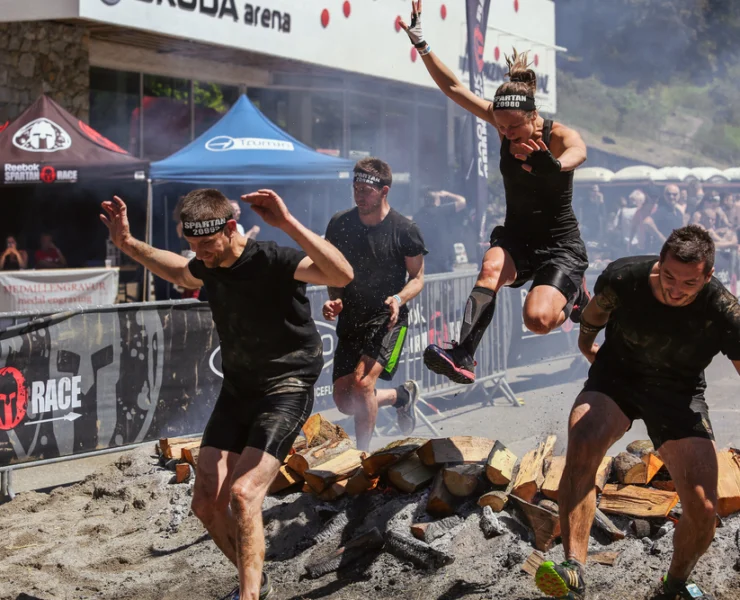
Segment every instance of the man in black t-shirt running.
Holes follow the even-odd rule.
[[[661,599],[712,598],[688,580],[692,570],[713,539],[716,521],[718,462],[704,394],[706,386],[704,370],[718,353],[726,354],[740,374],[740,306],[737,300],[713,275],[715,248],[711,236],[701,227],[693,225],[674,230],[663,245],[660,257],[629,257],[612,262],[597,280],[594,299],[587,305],[580,320],[579,348],[592,364],[585,386],[570,414],[567,456],[559,492],[560,519],[566,562],[558,565],[546,561],[537,572],[536,581],[541,591],[558,598],[583,598],[585,593],[583,574],[596,501],[595,477],[600,464],[608,449],[623,436],[635,419],[642,419],[674,482],[684,511],[675,531],[673,557],[668,573],[662,580]],[[606,326],[605,342],[600,348],[595,343],[596,335]]]
[[[184,236],[196,256],[191,260],[134,239],[130,232],[125,203],[118,197],[103,203],[103,219],[117,248],[157,275],[188,290],[205,286],[220,340],[224,378],[222,389],[203,435],[191,507],[224,555],[238,567],[240,585],[227,598],[270,598],[271,590],[268,578],[262,572],[265,551],[261,507],[266,493],[313,406],[313,386],[323,366],[322,345],[306,294],[306,283],[341,287],[352,281],[352,267],[336,248],[303,226],[291,215],[280,197],[269,189],[241,196],[266,223],[287,233],[304,251],[276,246],[275,242],[257,242],[239,234],[228,199],[218,190],[204,189],[191,192],[182,200],[181,215]]]
[[[353,189],[356,208],[335,214],[327,227],[326,238],[345,255],[354,269],[355,279],[343,289],[329,288],[330,300],[324,304],[323,314],[327,321],[339,317],[337,330],[338,342],[334,357],[334,401],[341,412],[354,416],[357,448],[368,451],[379,406],[396,406],[399,428],[406,435],[415,428],[415,409],[419,394],[418,384],[411,380],[394,389],[375,390],[377,379],[391,380],[398,366],[406,335],[408,314],[407,303],[422,291],[425,248],[420,231],[414,223],[390,207],[387,197],[393,180],[390,166],[376,157],[359,160],[354,169]]]

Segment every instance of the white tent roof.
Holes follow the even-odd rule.
[[[642,165],[634,165],[621,169],[614,174],[612,181],[639,181],[652,180],[658,170],[653,167]]]
[[[691,174],[691,169],[684,167],[670,167],[658,168],[652,179],[653,181],[666,182],[677,182],[682,181]]]
[[[730,181],[740,181],[740,167],[733,167],[735,168],[730,168],[723,171],[723,175]]]
[[[614,173],[608,169],[601,167],[588,167],[584,168],[575,169],[574,178],[574,182],[579,183],[604,183],[610,181],[614,175]]]

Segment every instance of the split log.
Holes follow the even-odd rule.
[[[484,465],[478,464],[469,464],[465,465],[456,465],[442,469],[443,479],[445,484],[450,493],[454,496],[463,498],[472,495],[481,483],[481,476],[484,470]]]
[[[559,515],[530,503],[514,496],[527,521],[534,532],[535,536],[535,548],[544,552],[546,552],[551,548],[554,540],[561,535]]]
[[[411,533],[417,538],[429,544],[435,540],[445,535],[463,523],[463,519],[456,515],[436,521],[425,523],[416,523],[411,526]]]
[[[499,441],[496,441],[487,458],[486,463],[486,476],[491,483],[495,485],[509,485],[512,479],[513,471],[518,458]]]
[[[424,444],[429,440],[423,438],[408,438],[395,441],[381,449],[375,452],[363,460],[362,467],[368,476],[374,477],[382,473],[392,466],[404,460],[414,453]]]
[[[423,464],[417,454],[413,454],[405,460],[389,468],[387,474],[389,480],[399,490],[406,493],[412,493],[428,484],[433,480],[436,472]]]
[[[626,449],[627,452],[641,458],[646,454],[651,453],[655,453],[655,449],[652,441],[648,440],[636,440],[629,444]]]
[[[355,449],[350,449],[335,457],[328,461],[322,463],[316,467],[306,470],[304,474],[304,478],[315,491],[321,492],[333,484],[350,478],[358,468],[360,468],[362,459],[367,455],[363,452]]]
[[[535,549],[530,555],[520,569],[532,577],[536,576],[537,571],[543,562],[545,562],[545,558],[543,554],[539,551]]]
[[[620,554],[619,552],[609,551],[605,551],[601,552],[593,552],[588,554],[587,557],[588,562],[593,562],[604,565],[610,566],[614,566]]]
[[[316,467],[349,450],[354,448],[354,443],[349,439],[344,438],[325,442],[319,446],[298,452],[290,456],[286,464],[292,469],[303,477],[305,477],[305,472]]]
[[[305,436],[306,448],[312,448],[317,447],[327,442],[342,439],[348,439],[349,437],[342,427],[334,424],[327,420],[319,413],[317,413],[308,418],[304,424],[302,430]]]
[[[508,503],[508,494],[500,491],[492,491],[481,496],[478,501],[478,505],[482,507],[490,506],[494,513],[501,512]]]
[[[565,468],[566,458],[565,456],[555,456],[551,458],[547,467],[544,481],[541,487],[542,494],[551,500],[558,501],[558,492],[564,468]]]
[[[595,527],[604,533],[613,541],[617,541],[626,538],[625,533],[617,527],[614,524],[598,507],[595,512],[595,518],[592,527]]]
[[[194,474],[192,466],[188,463],[181,463],[176,465],[176,483],[184,483],[189,481]]]
[[[379,482],[379,477],[369,477],[361,468],[356,471],[352,477],[350,477],[347,484],[346,493],[351,496],[355,496],[372,490],[376,488]]]
[[[628,484],[646,485],[651,482],[655,475],[663,466],[663,462],[655,453],[647,453],[642,456],[640,461],[635,465],[625,474],[623,483]]]
[[[556,436],[548,436],[547,440],[539,444],[537,448],[529,452],[523,457],[512,491],[512,495],[517,497],[528,503],[530,503],[544,482],[545,477],[543,471],[544,461],[552,455],[554,445],[556,441]]]
[[[655,488],[660,490],[674,492],[676,491],[675,484],[672,480],[653,480],[650,485]]]
[[[320,493],[317,495],[320,500],[325,501],[333,501],[337,499],[345,494],[348,480],[344,479],[346,480],[339,481],[332,484]]]
[[[268,494],[276,494],[302,482],[303,478],[289,467],[286,465],[282,465],[277,475],[273,481],[268,491]]]
[[[724,450],[717,453],[718,467],[718,496],[717,513],[723,518],[740,510],[740,458],[736,453],[731,450]]]
[[[612,470],[614,458],[609,456],[605,456],[600,465],[597,472],[595,485],[597,489],[597,493],[601,493],[608,480]]]
[[[613,466],[617,481],[620,483],[625,483],[625,478],[631,469],[636,466],[642,464],[641,459],[633,454],[626,452],[621,452],[615,457]]]
[[[427,569],[436,568],[451,564],[454,560],[454,556],[436,549],[421,541],[408,536],[404,536],[392,530],[386,532],[385,545],[385,550],[399,558],[410,562],[419,567]]]
[[[435,477],[428,498],[426,510],[431,516],[445,517],[453,515],[458,508],[459,500],[450,493],[444,483],[442,471],[439,471]]]
[[[314,579],[335,571],[344,566],[348,565],[366,554],[370,551],[382,548],[384,542],[383,537],[377,528],[374,528],[367,533],[350,540],[347,544],[331,553],[328,557],[324,557],[321,561],[307,564],[305,568],[308,577]]]
[[[434,439],[430,440],[418,449],[418,453],[423,463],[428,466],[432,466],[448,464],[458,464],[482,462],[486,461],[493,447],[495,442],[486,438],[467,436],[458,436],[454,437]]]
[[[199,454],[200,446],[195,448],[183,448],[181,454],[183,460],[192,465],[194,469],[197,467],[197,462]]]
[[[297,436],[284,460],[284,464],[288,459],[294,453],[304,450],[308,447],[306,441],[305,437],[299,435]]]
[[[301,491],[304,493],[316,493],[310,486],[308,483],[304,482],[303,487],[302,485]]]
[[[497,516],[493,512],[490,506],[484,506],[480,520],[480,527],[486,539],[502,535],[507,531],[505,526],[501,524]]]
[[[201,443],[201,439],[185,438],[162,438],[159,442],[161,453],[167,459],[171,459],[182,460],[182,449],[191,449],[200,447]]]
[[[678,503],[678,495],[673,492],[668,492],[631,485],[624,486],[612,484],[607,484],[602,494],[599,507],[604,513],[619,514],[640,518],[667,517],[671,510]]]

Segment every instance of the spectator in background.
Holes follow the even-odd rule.
[[[688,191],[685,189],[680,189],[680,193],[679,198],[677,205],[684,215],[690,216],[692,214],[688,210]],[[685,217],[685,222],[687,221],[687,217]]]
[[[241,214],[241,208],[239,202],[233,200],[229,200],[233,210],[232,216],[236,220],[237,224],[237,231],[240,235],[244,235],[249,239],[255,239],[260,231],[260,227],[256,225],[252,227],[249,231],[245,231],[244,227],[239,221]]]
[[[613,227],[619,237],[620,247],[629,249],[632,243],[633,237],[633,221],[635,216],[645,203],[646,197],[642,190],[636,189],[630,193],[627,199],[627,205],[620,207],[616,215],[613,223]]]
[[[721,202],[721,207],[728,219],[731,227],[736,231],[740,230],[740,205],[736,200],[734,195],[726,193]]]
[[[657,209],[657,204],[655,198],[645,194],[645,200],[642,206],[636,212],[632,220],[630,241],[631,239],[631,254],[636,252],[641,253],[648,252],[649,231],[646,222],[653,215]]]
[[[456,240],[454,235],[453,218],[456,214],[466,208],[466,199],[462,196],[443,190],[437,192],[427,188],[424,192],[424,203],[420,210],[415,214],[413,220],[420,229],[426,242],[429,253],[425,258],[425,272],[429,274],[451,272],[455,261],[454,243],[462,240]]]
[[[8,236],[6,239],[6,248],[0,257],[0,270],[19,270],[27,268],[28,260],[27,252],[24,250],[18,250],[17,243],[15,236]]]
[[[706,229],[731,228],[730,220],[721,207],[721,199],[718,192],[713,192],[706,197],[692,216],[691,223],[701,225]]]
[[[658,252],[668,237],[674,229],[678,229],[684,226],[684,214],[677,206],[680,196],[680,191],[677,185],[673,184],[667,184],[664,189],[662,199],[658,204],[656,211],[649,217],[644,222],[648,235],[647,249],[651,252]]]
[[[62,253],[54,244],[52,235],[45,233],[40,236],[40,248],[34,253],[35,268],[40,269],[44,269],[63,268],[67,266],[66,260]]]
[[[582,201],[578,217],[579,222],[585,230],[585,237],[591,240],[597,240],[602,239],[605,232],[606,218],[606,208],[603,195],[601,192],[598,184],[594,184],[591,189],[584,203]]]
[[[701,183],[696,180],[692,180],[687,187],[687,201],[686,214],[691,215],[697,210],[704,197],[704,191]]]

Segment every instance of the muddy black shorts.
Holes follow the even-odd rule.
[[[657,450],[665,441],[696,437],[714,440],[714,436],[703,391],[699,389],[692,393],[670,391],[663,386],[652,383],[644,383],[632,376],[621,374],[597,361],[590,368],[588,378],[583,388],[583,392],[599,392],[613,400],[631,422],[637,419],[643,419],[653,445]]]
[[[239,454],[247,447],[252,447],[272,455],[282,463],[289,452],[301,428],[312,412],[314,397],[312,387],[303,391],[264,396],[256,393],[244,394],[225,384],[222,389],[203,434],[201,447],[207,446]]]
[[[388,316],[384,316],[353,330],[349,336],[339,337],[334,355],[333,382],[354,372],[362,356],[367,356],[381,364],[384,368],[380,375],[380,379],[391,381],[398,367],[407,332],[407,321],[399,319],[393,328],[388,329]]]
[[[554,287],[564,294],[568,303],[575,301],[578,297],[584,275],[588,267],[588,259],[585,245],[580,238],[553,242],[547,245],[532,245],[522,240],[513,232],[508,232],[504,226],[496,226],[493,231],[490,240],[491,247],[501,247],[512,257],[517,273],[517,280],[510,287],[519,287],[532,280],[532,287],[543,285]]]

